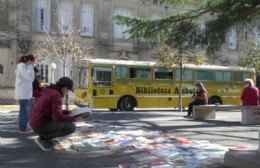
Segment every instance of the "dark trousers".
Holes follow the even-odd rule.
[[[196,100],[192,102],[188,105],[188,116],[191,116],[193,110],[193,106],[200,105],[205,105],[206,103],[205,102],[201,102],[201,101]]]
[[[40,137],[41,140],[50,140],[57,137],[62,137],[70,134],[74,132],[76,127],[75,126],[73,123],[67,122],[56,121],[52,120],[47,122],[42,126],[36,129],[33,129],[35,133],[37,133]]]

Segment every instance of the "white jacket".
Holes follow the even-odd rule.
[[[16,73],[15,90],[15,99],[31,99],[32,97],[32,82],[33,82],[35,77],[34,70],[32,65],[26,65],[26,64],[22,62],[17,65]]]

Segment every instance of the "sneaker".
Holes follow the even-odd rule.
[[[19,132],[20,133],[31,133],[32,131],[32,129],[28,128],[24,129],[20,129]]]
[[[38,136],[35,140],[35,143],[43,150],[53,150],[54,148],[54,146],[52,140],[41,140]]]

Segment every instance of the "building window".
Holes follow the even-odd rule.
[[[3,66],[4,65],[0,64],[0,74],[3,74]]]
[[[260,27],[256,28],[255,29],[255,37],[256,49],[259,50],[260,50]]]
[[[200,25],[200,31],[202,43],[202,46],[203,48],[208,46],[207,34],[206,23],[205,24],[206,21],[205,20],[201,20]]]
[[[1,12],[5,10],[5,2],[6,4],[5,0],[0,0],[0,10]]]
[[[93,23],[94,17],[94,6],[93,4],[85,3],[81,3],[81,10],[80,21],[80,25],[81,35],[84,36],[93,36],[93,29],[94,21]]]
[[[35,3],[35,10],[36,14],[35,29],[37,32],[42,32],[47,31],[47,33],[50,29],[50,0],[36,0]]]
[[[229,49],[233,50],[237,49],[237,33],[235,28],[234,27],[230,29],[229,36]]]
[[[158,12],[153,12],[150,17],[151,20],[158,20],[162,18],[162,14]],[[151,47],[152,46],[153,46],[157,44],[158,43],[160,43],[160,36],[157,36],[157,38],[150,40]]]
[[[114,38],[125,39],[126,39],[130,38],[130,35],[128,34],[122,33],[128,29],[130,28],[125,25],[119,25],[115,23],[117,22],[114,22]],[[132,10],[124,8],[116,8],[115,13],[115,15],[120,15],[129,17],[133,16],[133,14]]]
[[[72,14],[73,10],[72,7],[73,9],[72,2],[70,1],[63,1],[58,4],[58,22],[59,32],[62,34],[70,34],[72,31]]]
[[[28,3],[31,3],[27,0],[18,0],[14,1],[17,3],[17,10],[16,8],[17,15],[17,19],[19,23],[19,24],[23,24],[24,25],[29,24],[30,18],[31,20],[30,9],[30,4]]]
[[[39,64],[38,67],[40,71],[41,76],[44,77],[44,81],[42,82],[47,83],[50,81],[48,81],[49,77],[49,73],[47,72],[49,72],[48,67],[49,69],[49,66],[44,64]]]
[[[158,12],[153,12],[151,16],[151,19],[154,20],[158,20],[162,18],[162,14]]]

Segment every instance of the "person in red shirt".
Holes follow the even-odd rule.
[[[258,106],[259,104],[259,92],[258,88],[254,86],[254,83],[252,79],[247,79],[246,78],[245,83],[240,99],[241,97],[242,103],[242,105],[245,106]]]
[[[69,135],[75,131],[75,126],[73,122],[78,121],[82,121],[85,119],[81,116],[75,117],[68,116],[70,113],[70,111],[62,110],[62,98],[68,94],[69,92],[73,90],[73,82],[70,78],[66,77],[62,77],[55,85],[53,84],[43,90],[40,97],[36,103],[32,111],[30,121],[30,125],[34,132],[40,136],[35,139],[36,144],[40,146],[44,150],[53,150],[53,144],[52,139],[58,137]]]

